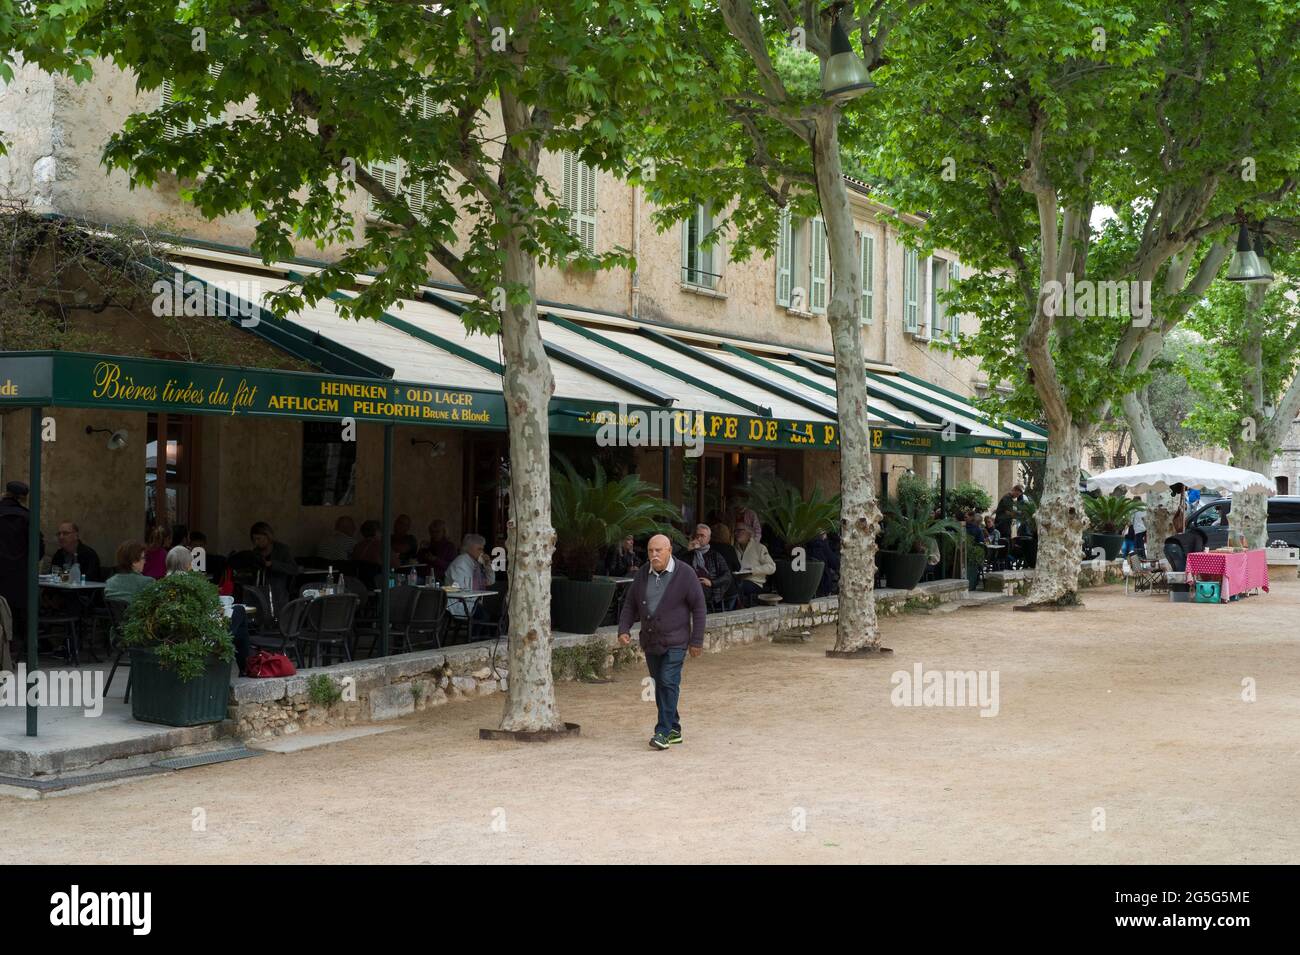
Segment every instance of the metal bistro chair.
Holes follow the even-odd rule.
[[[249,641],[251,647],[283,653],[295,660],[298,667],[303,667],[303,658],[299,645],[299,637],[308,605],[313,602],[305,598],[299,598],[291,601],[283,607],[274,629],[269,621],[254,632],[250,632]],[[247,587],[244,595],[247,600]]]
[[[404,649],[408,652],[419,647],[427,645],[427,641],[431,641],[434,647],[441,649],[441,638],[446,616],[447,602],[446,592],[440,588],[424,587],[418,589],[413,612],[403,634]]]
[[[421,592],[420,588],[415,588],[405,584],[389,589],[389,628],[390,640],[397,638],[402,640],[397,652],[404,652],[410,648],[407,632],[416,611],[416,605]],[[358,629],[356,636],[356,655],[360,655],[361,637],[370,637],[370,642],[366,649],[367,658],[373,656],[381,637],[381,625],[376,611],[376,620],[367,622],[365,627]],[[390,642],[390,653],[395,648]]]
[[[276,636],[276,617],[272,614],[271,602],[268,591],[263,587],[252,584],[243,584],[242,589],[242,603],[254,607],[255,613],[250,630],[255,630],[273,638]]]
[[[127,660],[126,664],[128,671],[126,689],[123,700],[129,703],[131,686],[130,661],[127,647],[121,644],[121,626],[124,621],[129,602],[121,599],[106,599],[105,603],[110,619],[110,625],[108,633],[109,651],[112,656],[112,665],[103,692],[106,697],[115,674],[124,656]]]
[[[337,594],[319,597],[310,601],[298,637],[299,643],[313,648],[311,654],[315,667],[323,664],[325,646],[341,646],[343,657],[350,662],[352,658],[350,647],[353,637],[353,625],[359,599],[353,594]]]

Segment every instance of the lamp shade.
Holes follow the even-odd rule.
[[[1261,273],[1261,277],[1257,280],[1259,284],[1266,284],[1271,283],[1274,279],[1270,264],[1266,256],[1266,252],[1264,240],[1262,232],[1255,234],[1254,249]]]
[[[1264,274],[1257,255],[1252,246],[1248,228],[1243,224],[1240,228],[1237,249],[1232,258],[1229,271],[1226,277],[1228,281],[1247,283],[1262,282]]]
[[[823,94],[826,98],[841,102],[855,98],[874,86],[869,77],[869,72],[864,62],[853,50],[846,32],[836,16],[831,29],[831,55],[826,63],[822,78]]]

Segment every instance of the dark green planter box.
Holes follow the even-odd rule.
[[[554,631],[581,634],[593,634],[601,624],[612,602],[617,586],[611,578],[596,578],[590,581],[579,581],[553,577],[551,587],[551,623]]]
[[[231,663],[214,658],[199,677],[187,683],[181,681],[174,670],[161,668],[155,650],[142,648],[131,648],[131,702],[133,718],[139,721],[174,726],[192,726],[222,721],[227,717],[230,686]]]
[[[1091,533],[1089,543],[1089,553],[1090,557],[1095,548],[1101,548],[1107,560],[1115,560],[1120,554],[1125,538],[1124,534],[1109,534]]]
[[[825,562],[813,560],[806,560],[806,569],[802,571],[793,571],[791,560],[775,560],[776,571],[771,578],[773,591],[781,595],[783,603],[805,604],[811,601],[815,596],[825,569]]]
[[[886,572],[886,587],[893,589],[910,590],[916,587],[920,582],[925,573],[928,562],[928,555],[924,553],[896,553]]]

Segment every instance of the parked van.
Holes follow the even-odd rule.
[[[1300,547],[1300,496],[1279,496],[1268,499],[1267,526],[1267,543],[1283,539],[1289,546]],[[1193,512],[1189,526],[1198,528],[1206,532],[1210,549],[1226,546],[1229,533],[1232,529],[1230,513],[1232,503],[1231,499],[1214,499],[1203,503]]]

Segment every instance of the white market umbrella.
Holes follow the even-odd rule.
[[[1109,492],[1122,485],[1129,493],[1168,492],[1172,484],[1181,483],[1186,487],[1204,490],[1223,496],[1253,491],[1274,495],[1276,491],[1274,481],[1257,472],[1201,460],[1190,456],[1180,456],[1106,471],[1087,480],[1088,489]]]

